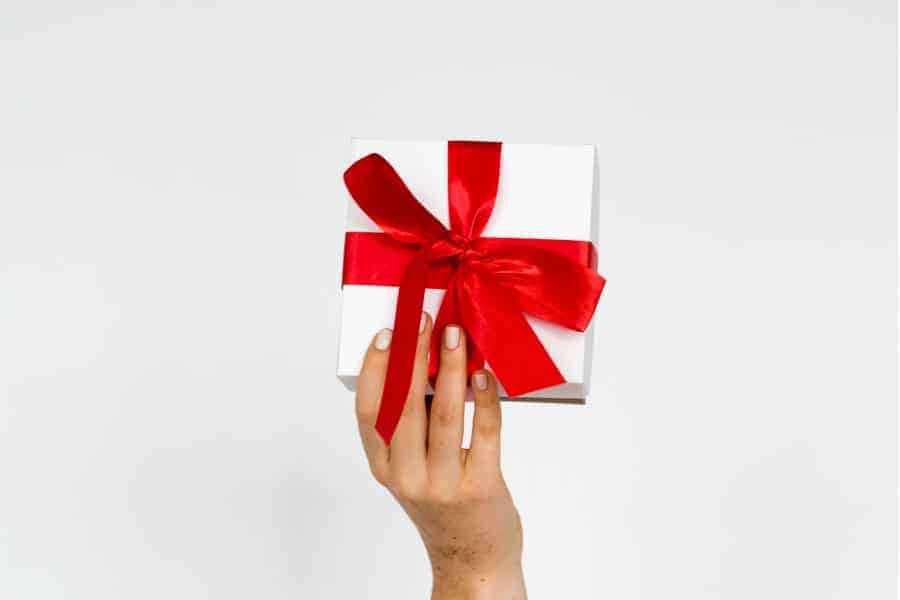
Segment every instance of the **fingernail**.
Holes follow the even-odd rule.
[[[474,385],[478,390],[483,391],[487,390],[487,378],[485,373],[481,372],[476,372],[473,376],[472,380]]]
[[[425,330],[427,322],[427,313],[423,312],[421,315],[420,319],[419,334],[422,334]]]
[[[451,350],[456,349],[459,344],[460,336],[460,331],[459,327],[452,325],[445,327],[444,336],[444,342],[445,348]]]
[[[374,342],[374,347],[378,350],[386,350],[389,346],[391,341],[392,335],[392,331],[389,329],[383,329],[376,334]]]

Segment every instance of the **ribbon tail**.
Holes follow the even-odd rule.
[[[459,307],[467,332],[488,363],[509,396],[518,396],[537,390],[564,383],[564,378],[525,318],[516,308],[515,299],[504,287],[491,280],[491,276],[468,270],[461,272],[458,293]]]
[[[409,263],[400,283],[388,364],[379,412],[376,420],[375,429],[389,446],[405,405],[411,384],[427,275],[427,260],[424,252],[420,252]]]

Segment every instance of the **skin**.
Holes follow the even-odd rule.
[[[423,312],[411,388],[391,445],[387,447],[374,428],[388,361],[390,329],[377,333],[367,352],[358,385],[356,407],[360,435],[373,475],[394,497],[418,529],[430,560],[433,574],[432,600],[497,598],[523,600],[526,596],[521,562],[522,548],[522,524],[500,470],[501,414],[496,382],[485,370],[474,373],[471,380],[475,406],[470,450],[462,448],[464,404],[467,386],[465,338],[461,328],[447,328],[441,346],[440,368],[430,409],[426,404],[427,354],[432,328],[431,318]]]

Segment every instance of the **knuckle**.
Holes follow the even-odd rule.
[[[416,350],[418,357],[423,358],[428,354],[431,348],[431,327],[429,323],[424,332],[419,337],[416,344]]]
[[[403,406],[403,410],[401,414],[403,418],[423,412],[425,407],[424,381],[424,377],[419,381],[416,380],[414,374],[414,380],[410,383],[410,388]]]
[[[355,411],[358,421],[365,424],[374,424],[377,416],[377,410],[373,405],[357,401]]]
[[[504,485],[499,472],[495,475],[480,475],[475,479],[470,479],[465,482],[461,489],[466,501],[471,503],[487,501],[497,496],[499,491]]]
[[[445,507],[451,507],[457,505],[460,501],[460,495],[455,487],[445,484],[438,484],[436,485],[431,485],[428,491],[428,498],[429,502],[435,505]]]
[[[388,481],[388,477],[386,471],[383,467],[370,463],[370,470],[374,479],[383,486],[387,487]]]
[[[437,424],[443,427],[448,427],[455,423],[458,419],[458,411],[455,407],[446,402],[437,401],[432,404],[432,417],[436,420]]]
[[[407,475],[394,473],[390,477],[388,488],[398,497],[405,500],[415,501],[420,500],[423,496],[423,492],[422,487],[417,480]]]
[[[473,433],[474,433],[482,437],[494,437],[498,435],[500,430],[500,423],[499,419],[491,418],[482,418],[473,424]]]

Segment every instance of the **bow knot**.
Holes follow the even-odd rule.
[[[473,240],[461,234],[451,231],[447,231],[441,236],[424,246],[424,252],[430,262],[438,262],[446,260],[452,261],[455,267],[480,260],[485,257],[485,251],[476,248]]]

